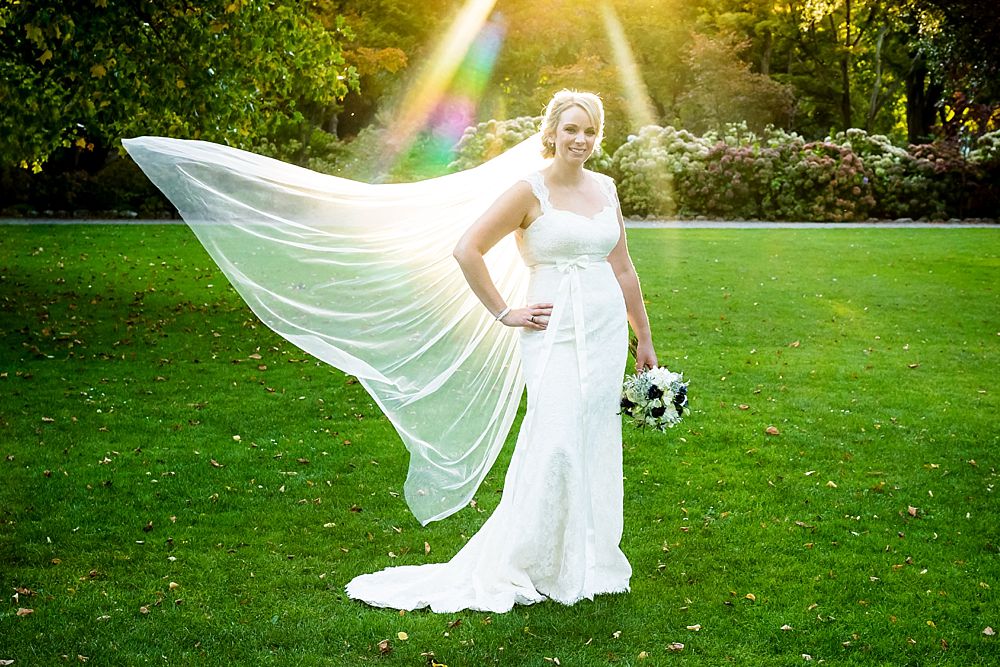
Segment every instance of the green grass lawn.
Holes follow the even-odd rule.
[[[19,665],[74,664],[85,657],[93,665],[426,665],[433,659],[445,665],[799,665],[808,661],[860,665],[985,665],[1000,662],[1000,616],[1000,510],[998,482],[1000,333],[1000,237],[996,230],[636,230],[629,233],[662,362],[690,379],[693,415],[667,435],[625,430],[625,551],[633,566],[632,592],[565,607],[550,602],[498,615],[470,612],[448,615],[373,609],[344,597],[343,586],[352,576],[388,566],[446,560],[476,531],[498,500],[509,449],[480,489],[475,507],[421,529],[401,498],[407,455],[388,423],[353,379],[309,358],[257,323],[186,228],[175,226],[4,227],[0,239],[0,509],[0,659]]]

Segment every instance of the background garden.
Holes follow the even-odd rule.
[[[25,0],[0,3],[0,212],[31,216],[162,216],[173,211],[122,152],[120,138],[148,134],[222,142],[346,177],[376,182],[424,178],[480,162],[521,137],[552,92],[566,86],[598,91],[606,101],[609,118],[603,156],[592,165],[617,177],[629,216],[797,220],[942,219],[996,216],[1000,206],[1000,8],[982,0],[604,0],[600,2],[503,0],[231,0],[134,3],[121,0]],[[464,131],[481,123],[478,135],[459,144]]]

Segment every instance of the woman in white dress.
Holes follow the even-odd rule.
[[[604,109],[595,94],[561,91],[548,104],[542,127],[543,155],[553,159],[547,168],[529,175],[505,192],[462,237],[453,252],[473,292],[501,326],[520,328],[520,350],[528,393],[528,404],[497,510],[451,561],[447,563],[397,567],[355,578],[347,587],[348,596],[378,606],[405,609],[428,607],[442,613],[468,609],[501,612],[548,598],[567,605],[598,594],[628,591],[631,567],[619,547],[623,525],[623,492],[620,390],[627,355],[628,323],[638,338],[636,369],[657,364],[639,283],[626,246],[624,227],[612,179],[583,168],[601,139]],[[506,302],[492,280],[483,256],[508,234],[514,234],[522,258],[531,271],[525,307]]]
[[[628,590],[631,568],[619,548],[622,531],[622,446],[618,406],[627,346],[627,319],[638,337],[637,368],[657,364],[638,282],[625,245],[624,228],[612,180],[582,168],[601,138],[604,112],[597,96],[562,91],[547,108],[542,135],[544,159],[537,152],[537,135],[478,168],[412,184],[372,185],[317,173],[255,154],[207,142],[146,136],[122,142],[146,174],[171,200],[227,278],[263,323],[303,350],[357,378],[392,423],[411,456],[403,495],[422,524],[446,517],[467,505],[504,444],[527,383],[529,401],[499,506],[484,526],[449,563],[394,568],[356,578],[347,585],[348,595],[373,605],[444,612],[471,609],[498,612],[548,598],[567,604],[602,593]]]

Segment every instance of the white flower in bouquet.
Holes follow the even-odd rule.
[[[635,425],[641,427],[649,426],[658,430],[663,431],[679,423],[684,416],[690,414],[687,395],[687,385],[681,373],[675,373],[664,367],[655,367],[627,377],[624,382],[621,400],[621,413],[630,417]]]

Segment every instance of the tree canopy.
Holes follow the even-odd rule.
[[[979,0],[602,0],[588,4],[573,0],[495,0],[490,29],[503,36],[500,51],[474,104],[480,119],[536,115],[553,91],[565,87],[592,89],[604,95],[609,112],[608,142],[620,142],[648,121],[702,131],[739,119],[759,128],[770,123],[815,139],[853,126],[915,144],[936,136],[978,135],[997,127],[1000,117],[1000,4]],[[303,146],[316,129],[349,138],[377,120],[378,111],[396,111],[404,88],[427,63],[463,0],[168,0],[139,3],[122,0],[4,0],[0,12],[0,162],[38,168],[53,156],[100,163],[120,137],[148,133],[207,139],[250,148],[292,133]],[[634,108],[639,97],[646,112],[637,115]]]
[[[37,168],[61,148],[76,147],[100,160],[118,137],[149,133],[225,142],[237,146],[250,146],[280,123],[301,121],[311,113],[315,121],[336,106],[357,80],[357,69],[346,64],[341,44],[346,37],[341,18],[322,22],[310,3],[297,0],[216,0],[194,3],[183,0],[138,3],[125,0],[21,0],[0,6],[0,156]]]

